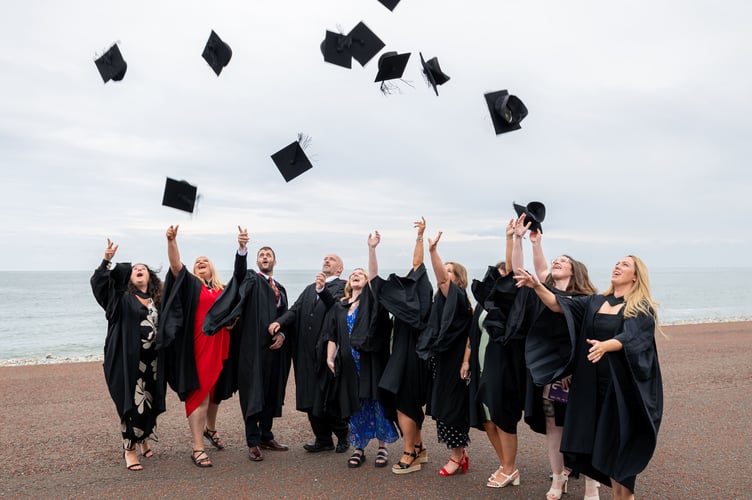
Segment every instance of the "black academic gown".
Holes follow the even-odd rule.
[[[177,277],[168,271],[165,281],[163,293],[163,306],[160,313],[161,317],[157,338],[157,348],[165,351],[165,370],[167,381],[181,401],[185,401],[190,393],[200,387],[195,360],[194,343],[194,329],[198,302],[202,287],[202,282],[183,265]],[[222,371],[214,388],[214,402],[218,403],[231,397],[236,388],[231,375],[233,368],[230,358],[224,362]]]
[[[305,288],[296,301],[286,312],[276,319],[287,336],[286,342],[290,342],[296,385],[296,409],[300,411],[311,412],[314,406],[314,400],[320,390],[319,379],[320,369],[326,366],[326,352],[321,350],[321,335],[323,322],[328,309],[344,296],[344,280],[337,278],[327,283],[320,294],[316,294],[316,284],[313,283]]]
[[[282,417],[282,411],[291,364],[291,350],[287,335],[283,330],[282,332],[285,336],[285,340],[280,348],[268,352],[270,367],[270,383],[267,389],[267,397],[270,402],[274,402],[275,406],[274,417]],[[284,314],[288,309],[288,300],[285,287],[275,279],[274,281],[280,293],[280,299],[275,308],[275,317],[278,318]]]
[[[230,358],[235,360],[237,389],[244,419],[255,416],[263,410],[265,403],[269,405],[267,389],[273,386],[268,353],[272,338],[268,331],[268,326],[276,317],[276,298],[272,289],[264,277],[252,270],[247,272],[247,256],[236,255],[235,268],[233,277],[208,312],[204,321],[203,330],[206,335],[213,335],[222,328],[235,324],[231,331]],[[273,400],[271,404],[282,406],[282,402]]]
[[[95,299],[104,310],[108,324],[104,347],[104,356],[103,369],[108,390],[121,420],[129,410],[134,408],[134,390],[139,372],[141,341],[139,330],[140,320],[139,309],[143,307],[136,297],[126,291],[130,278],[132,267],[130,263],[117,263],[112,270],[108,269],[109,261],[103,260],[90,279],[90,283]],[[158,350],[157,367],[157,393],[153,395],[152,410],[156,416],[165,411],[165,392],[166,386],[163,367],[163,358]]]
[[[386,281],[377,276],[371,282],[373,288],[377,290],[377,301],[393,315],[393,338],[391,352],[378,386],[392,395],[395,408],[415,422],[420,430],[424,419],[423,407],[427,404],[430,375],[428,362],[417,355],[416,345],[419,335],[426,329],[431,309],[433,291],[425,267],[422,263],[416,270],[411,269],[407,276],[401,277],[391,274]]]
[[[470,425],[481,430],[486,419],[483,405],[488,407],[491,421],[507,433],[515,434],[517,424],[522,417],[527,377],[524,356],[524,340],[526,325],[524,311],[528,293],[517,288],[512,273],[502,277],[496,267],[490,265],[482,282],[474,279],[472,288],[477,304],[470,331],[471,356],[470,361],[471,378],[469,386],[470,396]],[[479,351],[483,329],[489,337],[485,352]],[[480,356],[484,357],[484,370],[480,372]]]
[[[565,418],[561,449],[565,456],[565,464],[607,485],[610,477],[633,491],[636,475],[646,467],[655,450],[658,430],[661,422],[663,406],[662,380],[654,336],[655,322],[652,316],[640,314],[636,317],[624,319],[619,332],[613,337],[623,344],[622,350],[606,354],[597,364],[604,363],[611,382],[601,397],[596,392],[597,367],[586,359],[590,345],[584,339],[600,338],[593,326],[597,312],[606,299],[602,294],[572,298],[562,297],[557,298],[564,312],[570,334],[573,339],[573,376]],[[541,373],[532,372],[533,378],[542,377]],[[562,359],[562,366],[569,360],[568,356]]]
[[[335,374],[331,373],[327,365],[321,373],[320,378],[325,399],[315,405],[313,413],[321,416],[332,415],[340,419],[348,418],[360,409],[360,399],[367,399],[381,401],[382,405],[386,404],[383,392],[378,385],[389,357],[392,323],[388,312],[376,301],[373,289],[368,285],[358,298],[358,308],[351,334],[348,332],[347,317],[351,302],[341,302],[333,306],[328,312],[322,329],[327,342],[334,342],[338,347],[335,359]],[[351,348],[357,350],[360,355],[360,372],[356,372],[356,367]],[[385,409],[386,418],[396,420],[396,413]],[[325,352],[326,346],[322,346]]]
[[[432,307],[428,326],[418,339],[416,350],[421,359],[430,359],[433,366],[430,384],[430,395],[426,410],[434,419],[454,428],[465,429],[469,427],[468,388],[466,381],[460,378],[460,372],[473,315],[465,290],[450,282],[448,293],[446,297],[440,291],[436,293]]]

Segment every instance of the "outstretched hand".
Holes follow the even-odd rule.
[[[246,248],[247,244],[249,240],[249,237],[247,228],[242,228],[239,224],[238,226],[238,230],[239,232],[238,237],[238,241],[239,247],[241,250]]]
[[[120,245],[115,245],[108,237],[107,242],[107,246],[104,253],[104,259],[108,261],[111,261],[115,254],[119,246]]]
[[[519,288],[526,286],[530,288],[535,288],[540,282],[537,277],[521,268],[518,268],[514,278],[516,281],[516,286]]]
[[[425,219],[422,215],[420,221],[415,221],[413,224],[414,228],[417,228],[417,236],[418,238],[422,238],[426,227],[426,223]]]
[[[539,230],[529,231],[529,236],[531,244],[536,245],[540,242],[542,236],[540,231]]]
[[[533,221],[526,223],[526,214],[523,214],[519,216],[515,222],[515,235],[519,238],[523,238],[525,234],[529,229]]]
[[[428,239],[429,245],[429,251],[435,251],[438,244],[443,233],[442,231],[439,231],[435,239],[431,239],[431,238]]]
[[[172,225],[167,229],[166,233],[167,241],[171,241],[175,240],[178,232],[179,225],[172,226]]]
[[[515,232],[516,218],[511,218],[513,219],[510,219],[506,226],[506,230],[505,230],[507,239],[508,238],[512,238],[514,236]]]
[[[368,238],[368,244],[369,248],[375,248],[380,242],[380,234],[378,230],[377,230],[372,234],[369,233]]]

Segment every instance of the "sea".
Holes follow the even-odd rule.
[[[0,365],[39,364],[93,360],[101,360],[107,325],[103,309],[94,301],[89,282],[92,271],[24,272],[0,272]],[[655,300],[660,304],[659,317],[661,325],[752,321],[752,268],[668,268],[650,270],[651,289]],[[291,303],[314,280],[317,270],[277,270],[274,277],[286,286]],[[591,278],[600,291],[608,286],[611,269],[590,269]],[[470,278],[482,278],[486,269],[469,269]],[[231,271],[219,271],[220,276],[231,277]],[[382,270],[382,275],[387,276],[392,270]],[[406,270],[394,270],[398,274],[404,274]]]

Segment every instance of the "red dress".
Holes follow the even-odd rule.
[[[196,309],[196,315],[194,323],[194,356],[200,387],[189,394],[185,402],[186,416],[190,415],[204,400],[208,396],[213,397],[214,387],[222,370],[224,361],[228,357],[230,341],[230,333],[225,327],[212,336],[205,335],[202,331],[202,326],[207,312],[221,294],[221,290],[211,290],[202,285],[198,303]]]

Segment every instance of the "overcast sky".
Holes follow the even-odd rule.
[[[609,266],[625,253],[637,254],[651,266],[748,266],[751,252],[752,64],[751,3],[744,1],[601,1],[403,0],[392,13],[375,0],[177,1],[28,1],[4,5],[0,23],[0,161],[3,181],[0,270],[92,270],[100,260],[108,237],[121,245],[116,260],[166,265],[165,228],[180,224],[179,240],[186,263],[203,253],[224,269],[231,268],[238,223],[249,228],[252,247],[268,244],[276,249],[280,266],[291,269],[316,269],[327,252],[341,253],[347,269],[367,263],[366,235],[376,228],[382,232],[381,266],[407,269],[414,239],[412,222],[424,214],[430,236],[442,229],[441,256],[478,269],[503,257],[503,230],[514,202],[545,202],[544,247],[549,259],[566,252],[592,267]],[[362,20],[394,51],[412,53],[399,93],[383,96],[374,82],[378,58],[348,70],[324,62],[319,46],[327,29],[346,32]],[[520,97],[530,111],[520,131],[496,136],[482,95],[503,88]],[[294,140],[298,131],[310,135],[314,168],[287,185],[269,156]],[[201,199],[193,216],[160,205],[167,176],[197,184]],[[117,40],[129,67],[123,81],[103,83],[92,61]],[[233,59],[218,78],[200,56],[212,28],[233,48]],[[450,79],[436,97],[421,75],[418,53],[437,58]]]

